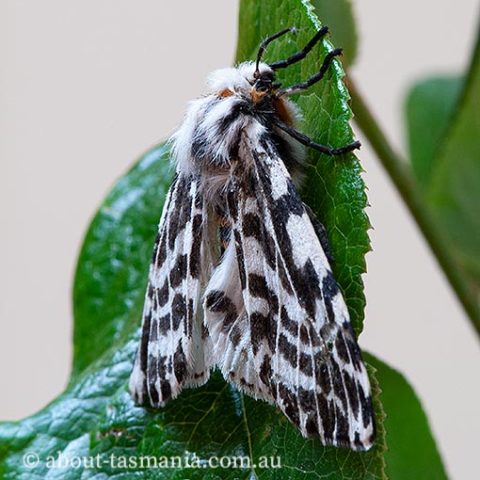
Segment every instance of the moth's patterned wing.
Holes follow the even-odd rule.
[[[200,296],[201,282],[202,258],[204,254],[204,226],[205,206],[200,190],[200,179],[192,174],[178,173],[169,190],[160,222],[149,275],[143,314],[141,339],[129,385],[132,396],[136,402],[142,404],[146,403],[154,407],[163,406],[168,400],[177,396],[183,387],[198,385],[208,381],[209,369],[205,364],[205,357],[201,315],[197,315],[197,308]]]
[[[226,358],[238,359],[238,366],[231,360],[225,369],[221,357],[217,357],[226,378],[251,394],[276,404],[305,436],[318,435],[324,444],[349,447],[358,450],[368,449],[372,444],[375,432],[368,376],[350,324],[347,308],[333,276],[326,256],[311,220],[273,143],[264,135],[261,140],[251,141],[246,137],[247,144],[228,190],[228,205],[234,232],[229,246],[235,245],[238,274],[242,289],[243,303],[231,297],[232,289],[221,289],[221,281],[211,291],[222,301],[215,303],[212,296],[206,298],[207,312],[215,310],[225,316],[217,319],[216,331],[225,332],[223,352],[231,352]],[[238,315],[233,323],[227,306],[235,303]],[[242,377],[247,363],[249,377]],[[234,325],[239,325],[239,333],[233,331]]]
[[[211,341],[211,363],[218,366],[226,379],[237,384],[245,391],[256,398],[268,399],[270,398],[258,390],[258,374],[252,353],[252,343],[249,319],[244,306],[242,291],[243,286],[238,267],[236,242],[231,238],[219,264],[213,273],[206,290],[204,304],[205,320]],[[238,244],[238,249],[243,248]]]

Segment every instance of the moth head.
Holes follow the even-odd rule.
[[[276,88],[278,88],[278,84],[275,83],[275,73],[267,65],[263,64],[261,69],[257,68],[253,73],[252,78],[249,78],[248,80],[251,86],[250,95],[252,100],[255,105],[260,102],[266,97],[271,96]]]
[[[210,91],[222,97],[225,97],[237,94],[246,97],[251,96],[253,101],[256,103],[256,99],[259,99],[272,92],[277,86],[274,82],[275,78],[274,72],[267,64],[261,63],[257,72],[257,67],[254,62],[245,62],[240,64],[235,68],[228,68],[215,71],[209,77],[209,82]]]

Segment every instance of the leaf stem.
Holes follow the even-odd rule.
[[[480,337],[480,310],[452,255],[448,243],[428,210],[409,170],[406,162],[393,149],[350,77],[347,82],[352,100],[352,109],[355,114],[354,119],[368,140],[409,210],[415,219],[430,248],[469,318],[476,332]]]

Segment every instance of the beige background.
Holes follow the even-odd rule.
[[[71,324],[70,289],[77,252],[90,218],[113,182],[141,152],[167,136],[180,120],[187,101],[202,92],[205,75],[212,69],[230,64],[234,54],[237,2],[221,0],[197,2],[102,0],[65,1],[57,0],[1,0],[0,5],[0,222],[1,228],[0,269],[0,419],[16,419],[35,412],[64,389],[69,372]],[[456,479],[475,479],[478,444],[480,392],[478,379],[479,347],[471,329],[417,229],[365,142],[360,157],[365,168],[371,206],[368,213],[375,228],[371,235],[374,250],[368,257],[366,326],[360,344],[405,373],[417,390],[427,410],[449,472]],[[433,73],[459,71],[466,66],[476,27],[479,2],[472,0],[457,2],[433,0],[393,2],[358,0],[356,6],[361,36],[361,53],[353,74],[395,145],[404,151],[400,100],[411,80]]]

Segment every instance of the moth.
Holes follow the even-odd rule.
[[[303,436],[318,436],[323,444],[366,450],[374,442],[375,430],[369,381],[349,318],[347,307],[331,270],[331,256],[325,230],[299,196],[296,186],[301,175],[305,145],[333,157],[359,149],[359,141],[337,148],[318,144],[294,128],[300,113],[287,96],[306,89],[322,79],[340,49],[330,51],[316,74],[304,82],[285,88],[275,81],[276,71],[301,61],[329,31],[324,26],[302,50],[288,58],[268,65],[260,60],[269,43],[294,29],[284,29],[261,42],[256,61],[216,71],[210,76],[208,94],[191,102],[183,122],[172,138],[172,150],[176,165],[176,174],[167,196],[160,222],[149,274],[143,314],[141,338],[129,384],[131,394],[136,403],[160,408],[184,389],[206,383],[213,367],[219,368],[226,380],[250,396],[275,404],[300,431]]]

